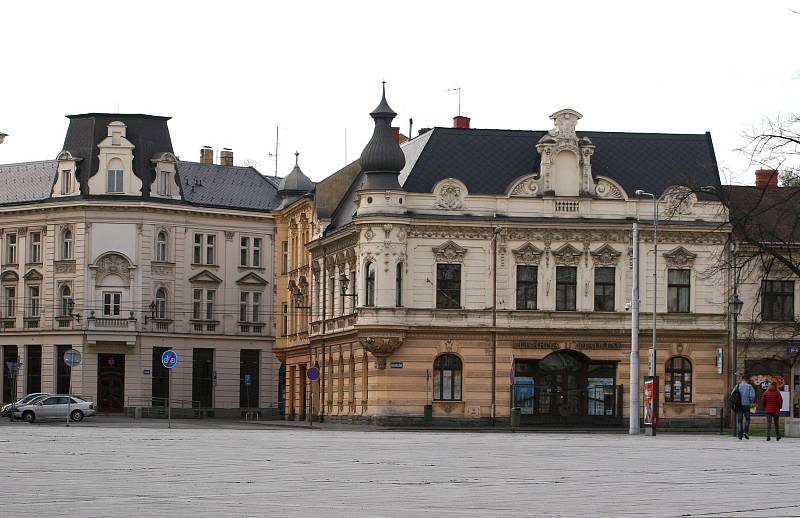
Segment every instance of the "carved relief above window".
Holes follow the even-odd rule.
[[[511,252],[515,255],[516,264],[527,265],[538,265],[543,251],[539,249],[528,241],[524,244]]]
[[[686,215],[691,214],[697,199],[696,195],[688,187],[674,186],[665,190],[664,200],[665,206],[665,217],[670,217],[678,215]]]
[[[605,199],[626,199],[623,189],[616,183],[606,178],[599,178],[595,191],[598,198]]]
[[[662,254],[666,261],[668,268],[690,268],[692,267],[697,256],[698,255],[690,252],[682,246],[679,246],[669,252]]]
[[[591,252],[595,265],[600,266],[615,266],[617,263],[621,253],[616,250],[608,244],[605,244],[598,249],[592,252]]]
[[[446,263],[463,262],[464,256],[467,250],[466,248],[460,246],[451,240],[443,244],[432,249],[437,262]]]
[[[568,243],[556,250],[552,252],[556,265],[563,266],[577,266],[583,253],[572,245]]]
[[[434,189],[434,193],[437,197],[433,208],[449,210],[457,210],[463,208],[464,204],[464,199],[467,193],[466,188],[462,183],[453,179],[446,179],[438,184]]]
[[[117,276],[122,280],[123,286],[130,287],[136,267],[132,265],[130,261],[122,255],[117,253],[107,253],[99,258],[94,265],[89,266],[95,277],[95,282],[98,286],[103,284],[103,280],[109,276]]]
[[[535,175],[530,175],[518,181],[511,187],[509,195],[512,197],[533,197],[540,194],[540,190],[538,182],[537,183],[538,177]]]

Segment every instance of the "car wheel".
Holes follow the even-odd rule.
[[[35,414],[31,411],[27,411],[22,414],[22,420],[28,423],[33,423],[35,420]]]
[[[73,410],[70,415],[70,419],[74,422],[81,422],[84,417],[84,415],[82,411],[78,410]]]

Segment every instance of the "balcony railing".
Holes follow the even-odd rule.
[[[136,332],[136,322],[138,322],[131,311],[129,318],[122,318],[114,316],[96,316],[94,311],[90,311],[90,315],[87,319],[88,330],[110,330]]]
[[[0,318],[0,329],[11,329],[15,327],[16,323],[16,317],[10,316],[8,317],[4,317]]]
[[[262,334],[263,330],[265,324],[258,322],[239,322],[239,332],[243,334]]]
[[[192,331],[196,333],[212,333],[216,332],[216,329],[219,324],[219,321],[209,320],[191,320]]]
[[[38,329],[40,326],[40,316],[28,316],[24,318],[24,329]]]

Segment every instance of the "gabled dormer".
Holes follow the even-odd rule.
[[[590,196],[595,194],[595,186],[591,171],[591,157],[594,151],[594,146],[588,137],[579,138],[576,133],[576,124],[583,116],[575,110],[564,109],[554,113],[550,117],[554,122],[554,128],[550,130],[539,141],[536,147],[541,157],[539,181],[539,189],[544,195],[567,196]]]
[[[107,136],[96,145],[99,151],[97,172],[89,180],[89,193],[93,195],[103,194],[110,195],[141,195],[142,187],[142,182],[133,172],[133,152],[135,147],[126,137],[127,127],[122,121],[112,121],[107,126]]]
[[[77,177],[77,170],[78,164],[82,159],[78,157],[74,157],[71,152],[65,149],[57,156],[57,177],[52,189],[51,196],[56,197],[80,195],[80,186]]]
[[[163,152],[155,155],[150,161],[153,165],[154,171],[154,181],[149,192],[151,197],[181,200],[180,189],[177,180],[177,158],[172,152]]]

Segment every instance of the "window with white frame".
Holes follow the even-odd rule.
[[[17,234],[12,232],[10,233],[6,233],[5,238],[5,260],[4,264],[17,264]]]
[[[155,302],[155,318],[160,319],[167,319],[167,295],[166,291],[162,286],[156,291]]]
[[[63,285],[60,290],[59,305],[59,316],[64,317],[70,316],[71,312],[72,299],[71,290],[68,285]]]
[[[281,332],[281,336],[288,336],[288,304],[283,302],[282,307],[282,319]]]
[[[33,317],[39,317],[40,313],[40,286],[29,286],[28,291],[28,295],[29,299],[28,304],[28,316]]]
[[[281,273],[285,274],[288,273],[289,256],[288,247],[288,241],[282,241],[282,268]]]
[[[242,291],[240,294],[240,307],[239,322],[250,322],[257,323],[261,321],[261,293],[257,292]]]
[[[199,233],[194,235],[193,264],[200,264],[215,265],[215,236],[212,234],[201,234]]]
[[[71,193],[73,188],[72,187],[72,170],[61,170],[61,195],[67,195]]]
[[[16,316],[16,287],[5,287],[3,291],[4,291],[3,310],[3,316],[6,318],[12,318]]]
[[[193,291],[193,303],[192,318],[195,320],[214,320],[215,310],[214,306],[216,290],[196,288]]]
[[[251,267],[261,267],[261,250],[262,238],[252,238],[251,261]]]
[[[29,235],[29,257],[27,262],[37,264],[42,262],[41,250],[42,248],[42,236],[41,232],[31,232]]]
[[[691,271],[687,269],[668,269],[668,312],[673,313],[689,313],[690,307]]]
[[[156,246],[156,261],[162,262],[166,262],[168,257],[167,250],[167,236],[166,232],[162,230],[158,233],[157,237]]]
[[[71,229],[64,230],[62,235],[61,250],[61,256],[62,260],[72,260],[73,256],[73,235]]]
[[[166,171],[159,171],[158,176],[158,195],[163,196],[170,196],[170,191],[169,187],[170,185],[170,173]]]
[[[107,172],[107,193],[114,194],[124,193],[123,186],[123,169],[109,169]]]
[[[376,271],[374,262],[371,261],[366,263],[365,268],[365,295],[364,306],[375,306],[375,286],[376,278],[375,280]]]
[[[240,266],[247,267],[253,267],[258,268],[261,264],[261,245],[262,241],[260,238],[242,237],[240,240]]]
[[[121,292],[103,292],[103,316],[110,317],[115,317],[121,315],[121,299],[122,295]]]
[[[215,236],[210,234],[206,235],[205,255],[206,259],[206,264],[211,265],[215,264]]]

